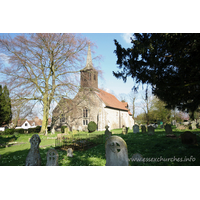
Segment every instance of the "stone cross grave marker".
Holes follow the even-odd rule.
[[[51,134],[54,135],[55,133],[55,131],[54,126],[51,131]]]
[[[133,162],[144,162],[144,160],[142,159],[144,159],[142,155],[138,153],[137,153],[133,154],[133,155],[130,160]]]
[[[145,125],[141,125],[141,127],[142,133],[146,133],[146,126]]]
[[[128,152],[126,143],[121,137],[117,136],[112,136],[108,138],[105,144],[106,156],[106,166],[127,166],[129,165]]]
[[[154,129],[156,129],[152,126],[148,126],[148,133],[149,135],[153,135],[154,133]]]
[[[139,133],[139,126],[137,124],[133,126],[133,132],[135,133]]]
[[[30,140],[31,146],[30,150],[26,158],[26,164],[24,165],[29,166],[41,166],[41,158],[39,150],[39,145],[41,141],[41,140],[38,134],[34,134],[31,138]]]
[[[105,137],[106,141],[111,135],[112,137],[112,132],[111,132],[108,130],[109,126],[107,125],[104,127],[106,128],[105,133]]]
[[[67,151],[67,157],[73,157],[73,149],[72,148],[68,148]]]
[[[187,131],[181,134],[181,140],[183,144],[196,144],[197,142],[196,134],[191,133],[193,132]]]
[[[165,126],[165,132],[168,134],[173,134],[172,130],[171,125],[167,124]]]
[[[46,166],[58,166],[58,158],[59,156],[56,150],[54,149],[49,149],[47,153],[47,161]]]

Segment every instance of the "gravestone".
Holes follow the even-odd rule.
[[[191,123],[192,130],[196,129],[196,123],[197,122],[193,121]]]
[[[126,143],[121,137],[117,136],[112,136],[108,138],[105,144],[106,158],[106,166],[127,166],[129,165],[128,152]]]
[[[105,132],[105,137],[106,141],[111,135],[112,137],[112,132],[111,132],[108,130],[109,126],[108,125],[104,127],[106,128]]]
[[[181,134],[181,140],[183,144],[196,144],[197,142],[196,134],[191,133],[193,132],[187,131]]]
[[[146,126],[145,125],[141,125],[141,127],[142,133],[146,133]]]
[[[168,134],[173,134],[172,130],[171,125],[167,124],[165,126],[165,132]]]
[[[122,134],[125,135],[126,133],[126,127],[124,125],[122,128]]]
[[[30,150],[26,158],[26,164],[24,165],[29,166],[41,166],[41,158],[39,150],[39,145],[41,141],[41,140],[38,134],[34,134],[31,138],[30,140],[31,146]]]
[[[54,149],[49,149],[49,151],[47,153],[47,161],[46,166],[58,166],[58,158],[59,156],[56,150]]]
[[[68,134],[69,133],[69,129],[67,128],[65,128],[64,131],[65,134]]]
[[[137,124],[133,126],[133,133],[139,133],[139,126]]]
[[[126,127],[126,134],[128,134],[128,131],[129,127]]]
[[[176,125],[176,120],[172,120],[171,124],[174,126]]]
[[[55,131],[54,126],[51,131],[51,134],[54,135],[55,133]]]
[[[77,130],[73,130],[72,134],[73,132],[73,134],[77,134]]]
[[[142,155],[138,153],[137,153],[133,154],[133,155],[130,160],[133,162],[144,162],[144,160],[142,159],[144,159]]]
[[[154,133],[154,127],[152,126],[148,126],[148,133],[149,135],[153,135]]]
[[[67,151],[67,157],[73,157],[73,149],[72,148],[68,148]]]
[[[57,134],[57,138],[58,140],[62,140],[63,134]]]

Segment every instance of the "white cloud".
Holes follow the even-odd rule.
[[[9,64],[9,58],[6,54],[2,53],[0,53],[0,58],[5,64]]]
[[[131,40],[130,37],[134,36],[133,35],[132,33],[124,33],[123,32],[122,37],[126,43],[130,44]]]

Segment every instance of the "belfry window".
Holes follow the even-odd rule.
[[[63,113],[62,115],[61,113],[60,122],[65,122],[65,118]]]

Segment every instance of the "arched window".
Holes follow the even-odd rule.
[[[91,73],[89,73],[89,80],[91,80]]]
[[[88,125],[89,120],[89,116],[88,109],[85,107],[83,110],[83,125]]]
[[[94,80],[96,80],[96,74],[94,74]]]
[[[88,109],[85,107],[83,110],[83,118],[87,118],[88,116]]]

